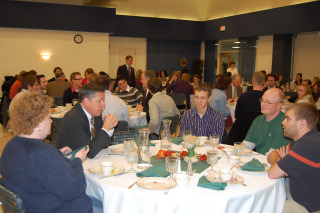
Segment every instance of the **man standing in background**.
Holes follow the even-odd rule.
[[[117,76],[121,76],[120,75],[125,77],[128,83],[131,87],[135,87],[135,77],[134,68],[132,67],[131,66],[133,62],[133,57],[131,55],[127,55],[125,59],[126,60],[126,64],[123,65],[118,67],[117,74]]]

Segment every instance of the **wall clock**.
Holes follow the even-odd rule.
[[[75,43],[80,44],[83,42],[83,38],[82,35],[78,34],[77,33],[74,37],[74,39]]]

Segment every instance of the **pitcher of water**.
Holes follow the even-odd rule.
[[[139,137],[140,141],[139,150],[139,156],[137,168],[141,169],[145,169],[150,167],[150,158],[149,141],[149,136],[150,130],[147,128],[143,128],[139,130]]]
[[[160,149],[171,150],[172,150],[172,138],[170,130],[171,120],[167,119],[163,119],[165,120],[162,120],[163,128],[163,130],[161,134],[161,140]]]

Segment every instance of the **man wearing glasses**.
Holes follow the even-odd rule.
[[[263,154],[267,153],[271,149],[277,149],[288,144],[291,141],[283,136],[283,129],[281,124],[284,119],[284,114],[281,110],[285,97],[284,93],[280,89],[276,88],[271,88],[265,92],[260,100],[261,104],[261,111],[262,115],[258,116],[253,122],[248,132],[244,141],[246,147],[251,150],[255,148],[257,152]]]
[[[71,87],[70,87],[64,91],[63,98],[63,103],[64,105],[67,103],[72,103],[73,98],[74,99],[78,99],[79,92],[82,86],[82,80],[81,73],[77,72],[73,72],[70,76],[71,83],[72,83]]]

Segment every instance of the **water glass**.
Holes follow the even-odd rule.
[[[125,154],[126,154],[133,149],[135,149],[135,141],[134,143],[133,139],[129,138],[131,139],[125,139],[124,142],[124,148]]]
[[[219,135],[215,134],[211,134],[210,137],[210,145],[214,148],[218,147],[219,146],[219,142],[220,138]]]
[[[245,148],[244,143],[240,142],[235,142],[234,145],[234,149],[235,155],[240,156],[244,154],[244,150]]]
[[[211,150],[207,151],[207,160],[208,164],[212,165],[211,166],[211,169],[207,172],[210,172],[208,173],[215,172],[217,171],[213,170],[213,166],[217,164],[218,160],[218,151],[216,150]]]
[[[131,166],[130,170],[127,171],[129,172],[135,172],[137,171],[133,169],[133,164],[137,163],[138,161],[138,151],[137,149],[133,149],[131,150],[126,153],[127,157],[127,161]]]
[[[172,181],[173,179],[173,173],[176,173],[178,169],[178,159],[177,157],[169,156],[167,157],[166,158],[166,171],[169,172],[170,172],[170,177]]]

